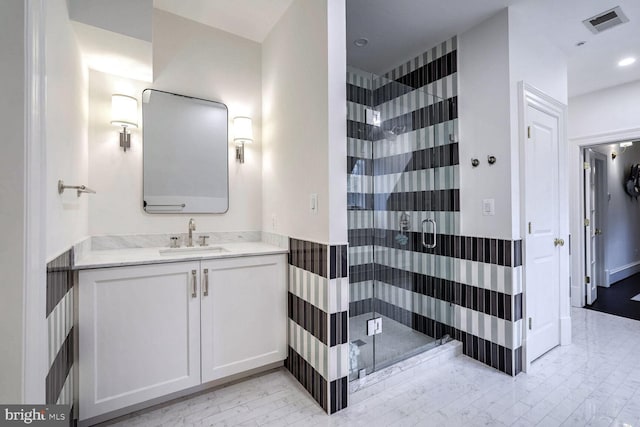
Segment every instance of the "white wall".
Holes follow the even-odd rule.
[[[511,177],[510,118],[509,44],[508,35],[508,13],[506,9],[459,36],[458,60],[459,98],[459,110],[461,234],[467,236],[489,237],[511,239],[513,218],[512,213]],[[495,216],[482,216],[482,199],[495,199]],[[487,162],[487,155],[495,155],[498,161],[491,167]],[[478,158],[481,164],[474,169],[471,165],[471,158]]]
[[[524,81],[563,103],[567,104],[567,60],[561,51],[541,35],[536,33],[517,4],[504,10],[459,36],[459,86],[461,95],[459,99],[460,133],[461,231],[463,235],[516,239],[520,238],[520,203],[519,104],[518,83]],[[482,199],[495,199],[495,216],[482,216]],[[487,155],[494,155],[498,161],[492,166],[488,166]],[[480,166],[471,168],[470,158],[479,158]]]
[[[603,227],[605,258],[605,269],[611,273],[615,273],[634,264],[640,263],[640,201],[628,195],[625,190],[625,184],[632,165],[640,163],[640,143],[636,143],[632,146],[627,148],[620,148],[618,143],[594,148],[600,152],[606,154],[607,168],[607,189],[603,190],[611,196],[606,204],[606,221]],[[612,151],[618,153],[614,161],[611,157]],[[606,200],[607,195],[603,194]]]
[[[90,235],[142,233],[163,233],[186,232],[188,218],[194,217],[199,231],[224,231],[261,230],[262,217],[261,170],[262,166],[261,147],[261,44],[158,10],[153,11],[153,65],[154,81],[151,85],[92,71],[90,78],[90,138],[90,184],[98,192],[90,200],[89,229]],[[229,107],[229,187],[230,205],[227,214],[192,215],[174,214],[150,215],[142,210],[142,180],[141,129],[132,131],[132,149],[124,153],[118,146],[118,129],[110,125],[110,95],[117,90],[140,98],[142,90],[149,86],[158,89],[223,102]],[[235,147],[231,142],[233,135],[232,118],[241,115],[253,118],[254,143],[245,147],[245,163],[241,165],[235,161]]]
[[[575,138],[599,135],[623,130],[640,129],[640,80],[571,98],[569,102],[569,138]]]
[[[153,0],[67,0],[71,18],[76,21],[139,39],[152,42],[152,22]]]
[[[538,30],[535,23],[531,22],[522,7],[532,4],[516,4],[508,9],[509,13],[509,45],[511,93],[517,95],[517,88],[518,82],[523,81],[548,95],[563,104],[567,104],[568,100],[567,67],[567,56]],[[512,104],[517,106],[517,98],[512,98]]]
[[[564,53],[541,33],[535,22],[531,21],[528,17],[526,8],[530,6],[531,2],[524,4],[516,4],[508,8],[509,16],[509,42],[510,106],[511,138],[511,182],[513,222],[511,234],[513,239],[518,239],[522,237],[520,218],[527,214],[521,211],[522,203],[520,195],[521,187],[520,176],[523,165],[520,164],[520,132],[524,125],[520,120],[521,107],[519,97],[518,86],[520,82],[524,82],[549,96],[562,104],[566,105],[568,101],[567,58]],[[566,191],[561,189],[560,198]]]
[[[347,107],[346,98],[346,6],[344,0],[332,0],[327,3],[328,12],[327,16],[328,38],[327,54],[328,58],[328,120],[327,124],[329,132],[328,139],[328,162],[329,216],[329,242],[333,244],[341,243],[348,244],[347,205],[347,160],[346,127]]]
[[[346,124],[345,96],[346,70],[344,27],[344,0],[295,0],[264,41],[263,46],[263,112],[265,125],[263,131],[263,226],[265,231],[271,231],[303,239],[327,243],[346,242]],[[309,200],[311,193],[318,194],[318,213],[310,213]]]
[[[2,0],[0,4],[0,91],[0,123],[3,130],[2,147],[3,151],[0,157],[0,234],[2,238],[0,242],[0,270],[3,276],[0,288],[0,340],[2,348],[0,352],[0,403],[22,403],[23,385],[22,381],[23,355],[23,309],[24,253],[24,168],[25,164],[24,147],[25,80],[24,57],[24,0]]]
[[[640,95],[640,81],[617,86],[570,98],[568,108],[569,161],[571,205],[572,209],[571,218],[571,232],[580,251],[584,246],[584,229],[582,225],[583,215],[581,207],[582,199],[582,162],[581,149],[588,145],[599,144],[629,139],[640,139],[640,106],[637,101]],[[584,306],[584,285],[581,281],[573,280],[572,305],[577,306]],[[574,256],[572,262],[572,277],[585,277],[583,256]]]
[[[47,140],[46,153],[47,165],[46,184],[47,210],[46,214],[47,242],[46,256],[48,261],[56,257],[87,236],[88,229],[88,194],[78,198],[75,191],[68,190],[59,196],[56,183],[61,179],[68,185],[88,185],[88,160],[87,131],[88,109],[87,100],[88,90],[87,75],[68,15],[65,0],[46,1],[47,24],[46,29],[46,77],[47,81],[46,130]]]

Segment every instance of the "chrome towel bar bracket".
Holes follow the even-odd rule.
[[[58,184],[58,193],[61,194],[67,189],[73,189],[77,190],[77,198],[78,196],[79,198],[82,193],[91,193],[95,194],[97,192],[89,188],[84,185],[65,185],[63,181],[59,179]]]

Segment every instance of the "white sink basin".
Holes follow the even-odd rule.
[[[198,254],[203,253],[218,253],[229,252],[228,250],[220,246],[206,246],[202,247],[198,246],[199,247],[188,247],[170,248],[160,249],[159,252],[162,255],[186,254],[190,253],[194,253]]]

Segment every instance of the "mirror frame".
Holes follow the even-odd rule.
[[[229,178],[230,167],[229,162],[229,114],[227,105],[221,102],[162,90],[151,88],[145,88],[142,92],[142,116],[143,118],[142,141],[142,208],[145,213],[150,214],[224,214],[229,211],[230,203]],[[144,117],[144,98],[147,91],[157,92],[170,95],[209,103],[216,104],[224,109],[226,126],[225,140],[226,182],[226,207],[224,211],[206,211],[165,210],[151,211],[147,210],[147,203],[145,199],[145,160],[144,149],[145,141],[144,132],[145,128]]]

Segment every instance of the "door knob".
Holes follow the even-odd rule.
[[[602,230],[600,229],[596,229],[595,231],[595,235],[600,235],[602,234]]]
[[[557,238],[555,239],[554,240],[554,246],[564,246],[564,240],[562,239]]]

